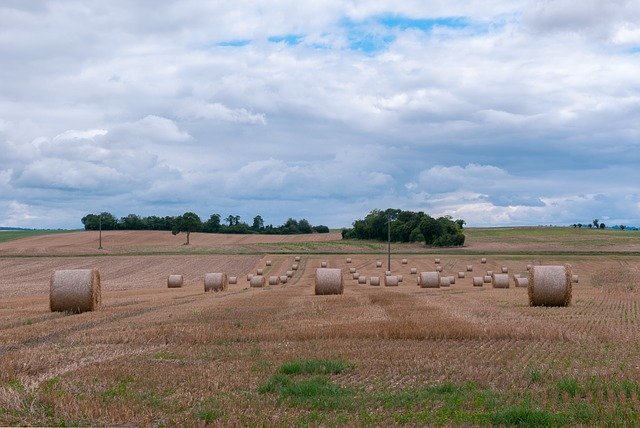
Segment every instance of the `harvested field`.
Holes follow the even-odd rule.
[[[574,285],[571,307],[530,307],[526,288],[499,289],[472,287],[472,274],[458,279],[451,287],[436,289],[419,288],[412,279],[393,287],[372,287],[352,281],[347,268],[353,267],[364,276],[383,276],[387,267],[375,268],[376,255],[350,254],[350,265],[343,254],[303,255],[289,283],[251,289],[244,276],[261,266],[266,276],[284,275],[294,262],[293,255],[181,255],[49,257],[0,257],[0,421],[0,425],[256,425],[512,425],[524,419],[546,425],[637,425],[640,403],[640,257],[628,256],[534,256],[519,254],[490,258],[482,268],[495,271],[506,265],[512,273],[526,273],[526,264],[571,264],[581,283]],[[48,311],[48,279],[52,269],[99,268],[102,280],[102,310],[76,315]],[[344,272],[344,295],[314,296],[315,271],[322,260]],[[409,278],[411,266],[419,272],[433,270],[433,255],[403,255],[392,260],[391,273]],[[220,293],[203,293],[202,280],[205,272],[223,271],[243,279]],[[475,255],[440,255],[444,275],[453,275],[478,261]],[[182,289],[165,288],[168,273],[183,273],[186,282]]]

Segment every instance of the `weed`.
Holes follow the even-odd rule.
[[[542,377],[542,375],[540,371],[536,369],[531,369],[529,373],[529,377],[530,383],[537,383],[541,381]]]
[[[552,413],[550,411],[533,408],[527,404],[522,404],[513,406],[494,412],[490,418],[493,425],[508,426],[534,427],[551,426],[558,426],[567,424],[568,420],[564,415]]]
[[[352,368],[353,366],[345,362],[337,360],[325,360],[313,359],[311,360],[299,360],[286,363],[280,367],[280,373],[288,375],[313,374],[337,374],[341,373],[347,369]]]
[[[196,417],[206,423],[212,423],[216,421],[221,418],[224,414],[221,407],[220,403],[214,398],[208,398],[203,401],[199,404],[198,409],[196,413]]]

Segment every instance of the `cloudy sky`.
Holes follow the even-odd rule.
[[[245,222],[260,213],[268,223],[282,224],[289,216],[335,227],[345,226],[374,208],[397,207],[466,219],[470,226],[566,224],[598,218],[609,224],[640,224],[640,0],[473,1],[363,0],[303,2],[297,0],[251,1],[42,1],[0,0],[0,226],[78,228],[85,213],[109,211],[116,215],[174,215],[193,210],[205,218],[214,213],[240,215]]]

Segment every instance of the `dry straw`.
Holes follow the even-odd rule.
[[[481,258],[481,263],[484,264],[488,261],[487,260],[486,258]]]
[[[358,280],[358,284],[366,284],[367,282],[367,277],[365,276],[359,276]]]
[[[493,279],[492,284],[493,288],[509,288],[509,275],[507,274],[501,273],[499,274],[494,274],[492,278]]]
[[[279,277],[277,276],[269,276],[269,280],[268,281],[269,285],[278,285],[279,283]]]
[[[378,268],[382,267],[382,262],[380,261],[376,261],[376,267]]]
[[[502,273],[508,273],[508,267],[504,266],[501,269]]]
[[[266,282],[265,277],[260,275],[255,275],[251,278],[250,283],[250,287],[264,287]]]
[[[440,286],[443,287],[448,287],[451,285],[449,276],[445,276],[440,278]]]
[[[400,283],[404,282],[403,281],[403,275],[397,275],[398,281]]]
[[[379,286],[380,284],[380,277],[376,276],[371,276],[370,279],[369,284],[372,286]]]
[[[473,277],[473,286],[483,286],[484,278],[482,277]]]
[[[291,270],[287,271],[286,272],[286,276],[290,278],[293,276],[293,271]]]
[[[346,261],[346,263],[352,263],[352,258],[347,258]]]
[[[222,272],[215,273],[206,273],[204,279],[204,291],[207,292],[212,291],[217,292],[226,290],[228,287],[228,278],[226,273]]]
[[[403,264],[407,264],[408,262],[409,261],[405,258],[401,260],[402,265]]]
[[[399,284],[398,277],[395,275],[387,275],[389,276],[385,276],[385,286],[398,286]]]
[[[261,268],[257,269],[257,270],[256,274],[260,276],[263,275],[263,270],[264,269]]]
[[[468,272],[472,272],[473,271],[473,267],[472,265],[468,265],[467,264],[466,269]]]
[[[237,284],[237,276],[229,276],[228,279],[229,284]]]
[[[443,269],[441,265],[437,265],[439,266],[436,266],[436,271],[438,272],[442,272]]]
[[[316,270],[315,287],[315,294],[318,295],[339,294],[343,294],[343,283],[342,270],[339,269],[320,268]]]
[[[569,264],[562,266],[534,266],[529,273],[528,284],[528,290],[530,306],[567,306],[571,303],[572,291],[572,270]]]
[[[491,283],[492,281],[492,276],[486,275],[483,278],[483,282],[486,283]]]
[[[460,271],[459,273],[458,271],[458,278],[465,278],[466,274],[464,271]]]
[[[295,256],[294,259],[295,262],[300,262],[301,258],[300,256]]]
[[[514,277],[514,279],[516,287],[528,287],[528,278],[526,277]]]
[[[325,268],[327,267],[327,263],[326,261],[322,261],[321,264],[321,268]]]
[[[169,275],[167,281],[167,287],[170,288],[179,288],[183,286],[183,275]]]
[[[267,260],[265,264],[267,266],[272,266],[272,262],[271,260]]]
[[[279,276],[279,279],[280,283],[285,284],[288,282],[288,276],[284,275],[283,276]]]
[[[573,274],[572,277],[572,283],[577,283],[579,282],[579,278],[577,274]]]
[[[96,310],[101,306],[101,292],[100,275],[98,269],[83,269],[79,270],[57,270],[52,273],[50,280],[50,311],[65,311],[77,313]]]
[[[352,267],[350,269],[349,267],[349,272],[352,274],[356,272],[356,268]]]
[[[358,272],[356,272],[352,274],[352,278],[356,280],[359,279],[360,275]]]
[[[417,274],[417,268],[411,268],[410,270],[410,274]]]
[[[437,271],[435,272],[422,272],[420,275],[420,286],[423,288],[440,288],[440,275]]]
[[[297,271],[299,266],[297,263],[295,263],[293,264],[291,269],[294,271]]]

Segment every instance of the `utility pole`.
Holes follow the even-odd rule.
[[[99,248],[97,249],[103,249],[102,244],[102,229],[101,224],[102,214],[100,214],[99,217]]]
[[[391,271],[391,255],[390,230],[391,216],[388,216],[388,222],[387,220],[388,228],[388,271]]]

